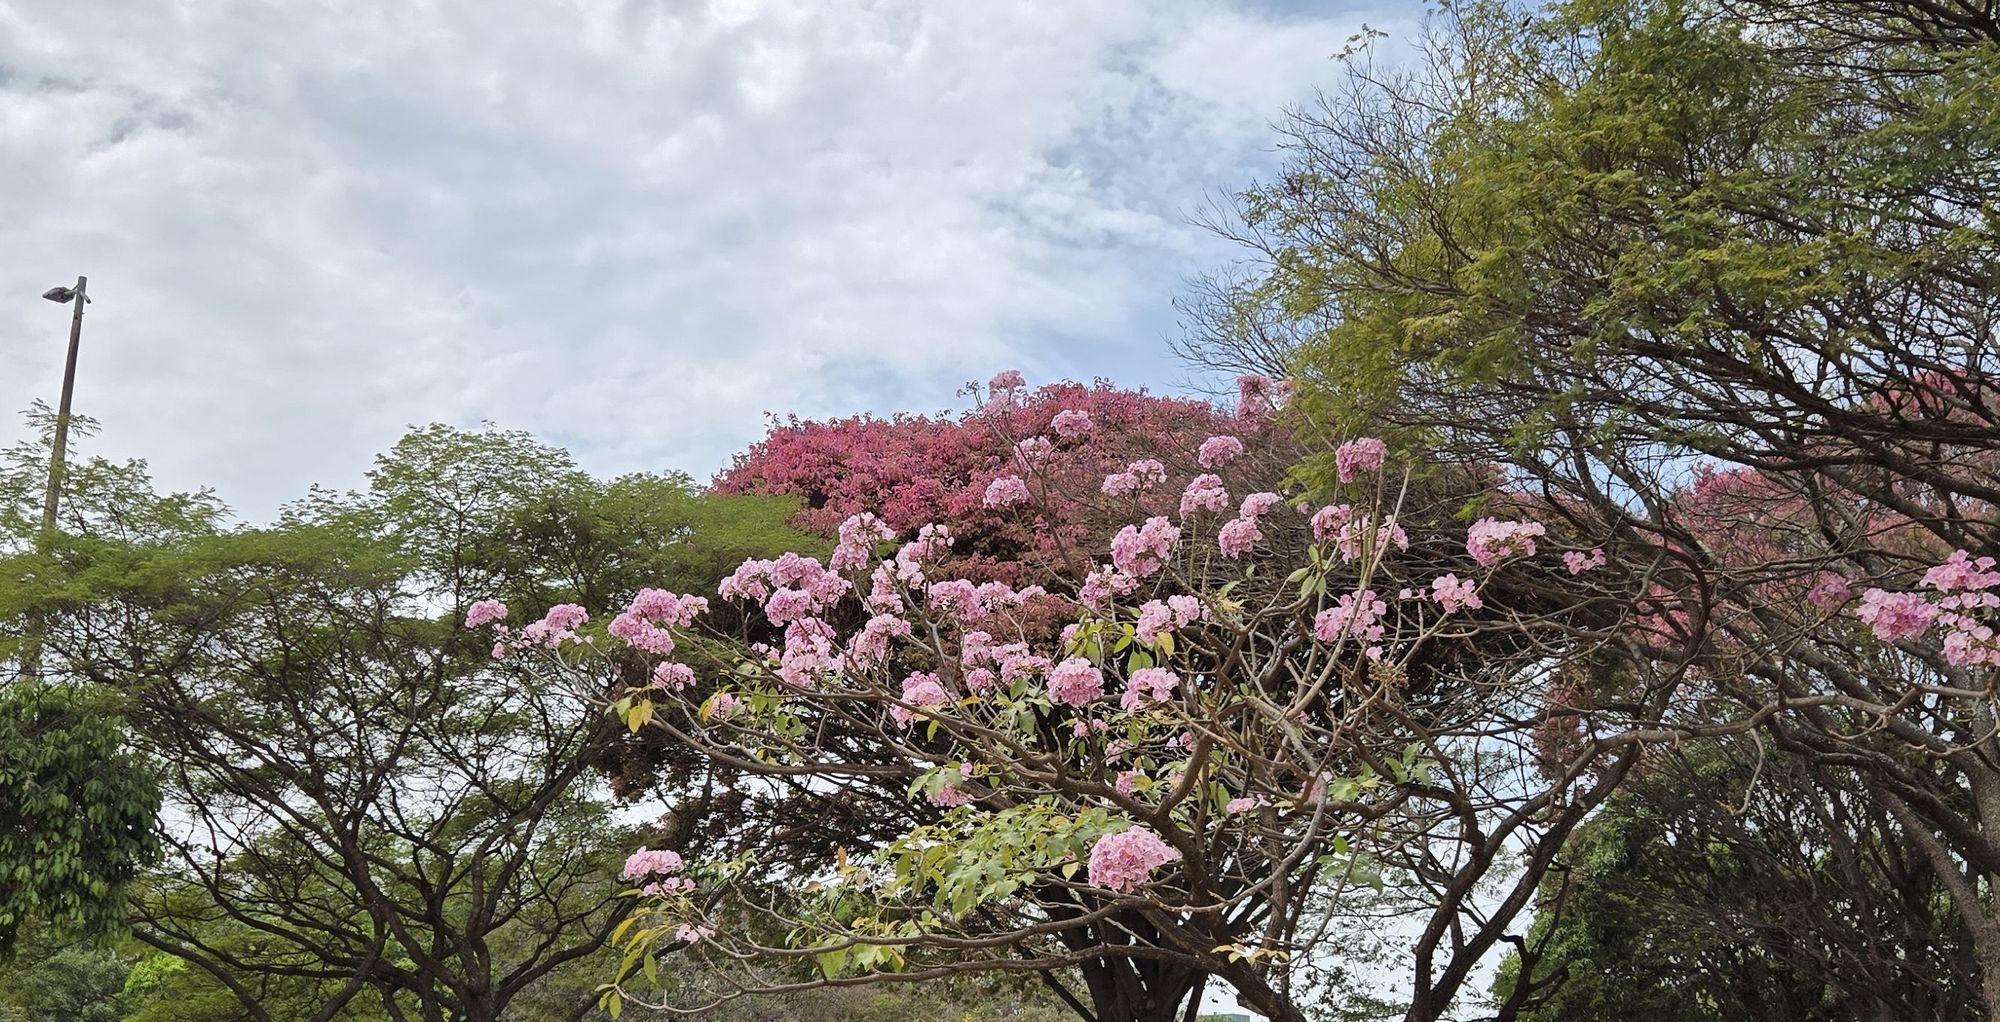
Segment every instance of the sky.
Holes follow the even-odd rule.
[[[1332,56],[1365,23],[1406,38],[1405,4],[1253,4],[1185,0],[767,3],[267,0],[0,0],[0,405],[11,411],[58,395],[68,312],[36,297],[49,286],[91,277],[75,407],[104,423],[88,452],[147,459],[163,487],[211,486],[246,519],[263,520],[310,485],[358,486],[371,458],[413,424],[498,422],[566,446],[593,472],[684,469],[704,479],[764,433],[767,412],[822,416],[952,408],[959,385],[1017,367],[1034,383],[1099,377],[1171,391],[1187,379],[1166,348],[1184,281],[1243,255],[1189,222],[1196,209],[1277,169],[1275,121],[1338,75]]]

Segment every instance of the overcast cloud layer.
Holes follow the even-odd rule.
[[[77,409],[104,420],[96,451],[148,458],[168,486],[214,485],[242,513],[259,519],[315,481],[347,486],[409,423],[498,421],[569,445],[591,469],[686,468],[704,477],[760,434],[765,411],[820,415],[945,407],[958,382],[1018,366],[1035,382],[1064,377],[1158,384],[1180,376],[1163,348],[1180,279],[1233,256],[1184,220],[1205,195],[1237,187],[1273,168],[1271,121],[1336,73],[1328,59],[1363,22],[1398,29],[1378,10],[1329,15],[1206,2],[536,3],[460,0],[398,4],[0,0],[0,409],[56,395],[66,316],[34,295],[86,272],[98,297],[87,316]]]

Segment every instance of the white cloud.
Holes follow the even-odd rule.
[[[0,361],[0,405],[13,409],[56,389],[64,314],[32,296],[85,271],[99,297],[87,318],[77,406],[106,422],[98,450],[148,457],[170,485],[209,483],[254,517],[318,480],[344,486],[410,422],[492,420],[559,438],[598,470],[683,467],[706,473],[757,436],[766,410],[815,414],[944,406],[956,382],[1018,364],[1034,377],[1107,375],[1136,382],[1172,376],[1157,342],[1177,280],[1230,254],[1184,223],[1181,211],[1270,167],[1268,123],[1335,73],[1327,61],[1363,18],[1299,16],[1202,2],[764,4],[744,2],[298,4],[0,0]]]

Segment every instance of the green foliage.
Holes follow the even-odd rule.
[[[115,701],[98,689],[20,682],[0,693],[0,956],[10,951],[23,924],[38,920],[61,923],[91,934],[115,929],[123,920],[125,892],[140,870],[159,858],[159,844],[153,823],[161,795],[146,764],[128,749]]]

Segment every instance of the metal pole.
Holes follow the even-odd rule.
[[[71,413],[73,388],[78,358],[81,326],[86,300],[87,277],[79,276],[71,300],[73,309],[65,369],[55,430],[41,526],[44,537],[51,535],[56,526],[58,504],[66,465],[66,445]]]

